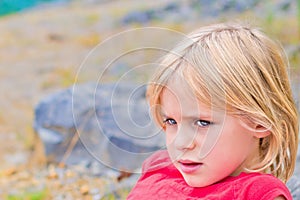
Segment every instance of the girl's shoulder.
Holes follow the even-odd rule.
[[[283,196],[287,199],[292,199],[289,189],[287,187],[281,180],[270,174],[252,173],[242,173],[237,177],[229,177],[227,181],[234,181],[235,188],[239,190],[240,191],[234,194],[237,195],[243,195],[243,197],[247,196],[252,199],[273,199],[278,196]]]
[[[242,173],[238,176],[234,177],[228,177],[212,185],[201,188],[194,188],[187,185],[180,173],[173,164],[166,150],[161,150],[154,153],[144,161],[142,169],[142,174],[136,185],[131,192],[128,199],[147,199],[157,197],[163,199],[171,197],[183,199],[240,199],[262,200],[267,199],[269,200],[281,195],[287,199],[292,199],[289,191],[283,182],[271,175],[258,173]]]

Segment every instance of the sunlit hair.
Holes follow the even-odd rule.
[[[271,134],[260,140],[259,148],[260,152],[260,157],[256,165],[251,167],[250,171],[263,171],[271,173],[283,181],[287,181],[293,173],[295,165],[298,143],[298,115],[291,91],[289,79],[287,72],[288,62],[283,50],[277,43],[267,37],[264,33],[257,29],[244,24],[234,23],[225,23],[204,27],[190,34],[170,52],[162,59],[158,70],[151,81],[148,88],[147,97],[153,112],[154,119],[162,126],[161,114],[159,108],[161,95],[163,90],[173,77],[175,73],[180,74],[188,84],[200,102],[218,109],[225,109],[228,114],[238,117],[246,122],[253,122],[260,125],[266,129],[270,130]]]

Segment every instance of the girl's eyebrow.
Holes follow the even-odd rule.
[[[212,117],[212,115],[207,113],[202,113],[204,112],[200,113],[200,117],[199,114],[191,114],[183,116],[183,118],[192,119],[196,118],[203,119],[201,118],[207,119],[211,119]],[[171,116],[173,115],[169,115],[163,112],[160,113],[163,118],[166,118]]]
[[[162,112],[160,112],[161,117],[166,118],[170,115],[168,115]]]

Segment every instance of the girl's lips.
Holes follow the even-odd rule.
[[[204,163],[200,163],[189,161],[179,161],[180,169],[183,171],[181,172],[188,173],[192,173],[199,169],[202,165]]]

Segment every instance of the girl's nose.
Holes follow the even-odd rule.
[[[176,149],[181,150],[193,149],[196,145],[196,131],[191,128],[182,126],[181,125],[178,129],[177,133],[173,142]]]

